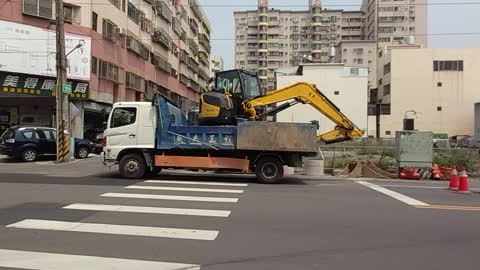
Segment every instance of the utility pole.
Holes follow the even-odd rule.
[[[69,112],[68,113],[69,107],[68,94],[63,94],[63,87],[66,82],[66,67],[65,44],[64,21],[64,9],[63,0],[56,0],[56,69],[57,73],[56,90],[56,112],[57,150],[57,163],[63,163],[69,161],[70,143],[70,139],[68,134],[70,122],[68,118]]]

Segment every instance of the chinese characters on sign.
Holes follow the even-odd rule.
[[[0,93],[17,94],[25,95],[46,96],[56,96],[56,80],[53,78],[44,77],[40,76],[15,73],[10,73],[0,72]],[[68,97],[75,99],[89,99],[89,85],[87,82],[73,81],[69,81],[68,83],[72,90]]]

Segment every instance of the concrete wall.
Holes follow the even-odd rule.
[[[419,130],[430,131],[437,133],[446,133],[450,136],[457,135],[474,135],[474,127],[475,103],[480,102],[480,93],[478,89],[480,84],[480,78],[477,74],[480,69],[480,49],[392,49],[389,53],[391,68],[391,73],[383,77],[384,85],[388,80],[391,85],[391,94],[383,97],[384,101],[391,101],[391,116],[382,116],[382,125],[381,132],[382,136],[390,137],[394,136],[395,130],[402,130],[405,112],[411,110],[418,112],[414,127]],[[463,60],[463,71],[433,71],[433,61],[441,61],[444,60]],[[387,131],[391,132],[390,136],[385,135]]]
[[[475,106],[475,115],[474,119],[475,123],[474,135],[476,136],[480,136],[480,103],[476,103]]]
[[[368,77],[365,69],[363,70],[364,76],[360,77],[351,77],[343,76],[345,67],[341,64],[327,65],[308,65],[304,66],[303,76],[278,76],[278,89],[299,82],[306,82],[316,84],[318,89],[328,97],[336,106],[361,129],[367,129],[367,92]],[[329,119],[309,105],[298,104],[278,114],[277,119],[278,122],[287,122],[308,123],[313,120],[319,121],[320,127],[319,134],[333,130],[335,126]],[[334,91],[339,91],[339,95],[335,95]]]

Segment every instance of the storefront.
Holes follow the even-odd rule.
[[[55,118],[56,110],[55,86],[56,86],[55,78],[27,74],[4,72],[0,72],[0,128],[3,129],[9,126],[15,125],[24,126],[31,126],[54,127],[56,122]],[[79,113],[84,109],[80,108],[78,113],[74,108],[73,104],[87,100],[89,95],[88,82],[69,80],[68,83],[71,84],[72,93],[69,94],[72,106],[70,106],[71,119],[74,120],[74,115]],[[72,124],[72,132],[74,128]]]

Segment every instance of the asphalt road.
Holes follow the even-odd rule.
[[[479,263],[477,256],[480,245],[480,194],[475,193],[480,186],[476,181],[470,184],[476,191],[470,195],[459,194],[443,189],[448,183],[363,180],[364,182],[327,178],[314,181],[293,176],[280,185],[262,185],[254,183],[253,177],[212,174],[169,174],[139,181],[129,181],[116,178],[116,173],[100,172],[89,175],[82,169],[82,163],[65,168],[65,175],[51,165],[21,165],[25,171],[13,170],[8,172],[9,163],[0,163],[0,269],[203,269],[220,270],[271,269],[280,270],[305,269],[475,269]],[[83,164],[94,164],[95,160],[87,161]]]

